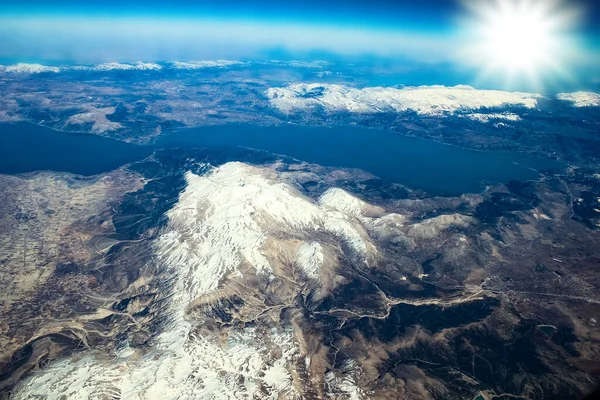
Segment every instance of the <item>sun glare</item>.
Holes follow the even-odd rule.
[[[466,55],[469,61],[482,67],[482,77],[503,75],[506,84],[526,80],[533,85],[539,85],[542,77],[551,73],[566,75],[565,57],[569,51],[566,42],[577,13],[575,9],[569,8],[562,2],[550,0],[491,0],[465,3],[471,12],[469,18],[469,36]]]

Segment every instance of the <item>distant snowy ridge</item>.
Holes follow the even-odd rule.
[[[560,93],[555,97],[560,100],[571,102],[574,107],[596,107],[600,106],[600,94],[592,92],[578,91],[579,92],[567,93]]]
[[[49,72],[56,73],[74,71],[95,71],[100,72],[118,70],[137,71],[160,70],[163,68],[161,65],[154,63],[137,62],[133,63],[123,63],[112,62],[108,63],[103,63],[90,66],[79,65],[49,66],[38,64],[19,63],[13,65],[0,67],[0,70],[9,73],[34,74]]]
[[[161,70],[162,66],[158,64],[154,63],[145,63],[141,62],[130,64],[126,64],[120,63],[113,62],[109,63],[104,63],[96,65],[92,67],[80,67],[81,69],[95,71],[100,71],[123,70]],[[79,67],[73,67],[73,69],[79,69]]]
[[[358,113],[398,112],[413,111],[421,115],[438,115],[451,114],[457,111],[508,106],[520,106],[528,108],[535,108],[541,95],[532,93],[498,91],[500,90],[479,90],[469,86],[461,85],[452,87],[438,86],[426,86],[399,88],[381,87],[369,87],[360,89],[338,84],[311,84],[301,83],[281,87],[269,88],[266,93],[272,106],[284,113],[309,110],[319,106],[328,111],[337,111]]]
[[[301,61],[291,60],[287,61],[279,60],[269,60],[265,61],[259,61],[254,63],[265,65],[280,65],[293,67],[298,68],[311,68],[320,69],[331,64],[331,62],[325,61]]]
[[[60,67],[47,66],[39,64],[18,63],[13,65],[7,66],[4,69],[5,72],[12,73],[22,73],[33,74],[37,73],[50,72],[57,73],[61,71]]]
[[[157,63],[155,62],[109,62],[92,65],[72,65],[50,66],[40,64],[26,63],[20,63],[12,65],[0,65],[0,72],[13,73],[34,74],[47,72],[60,73],[58,72],[81,71],[105,72],[108,71],[149,71],[172,70],[197,70],[213,68],[225,68],[238,66],[259,65],[271,65],[284,67],[321,69],[329,63],[322,61],[314,61],[310,62],[300,61],[281,61],[277,60],[244,62],[232,60],[202,60],[200,61],[173,61]]]
[[[191,70],[207,68],[222,68],[237,65],[243,65],[244,63],[236,61],[218,60],[216,61],[199,61],[185,62],[175,61],[162,64],[157,63],[143,62],[124,63],[114,62],[103,63],[92,65],[75,65],[53,66],[47,66],[39,64],[32,64],[22,63],[6,66],[0,66],[0,72],[14,73],[33,74],[48,72],[60,73],[58,72],[81,71],[103,72],[112,71],[159,71],[164,69]]]
[[[227,67],[234,66],[244,65],[245,63],[239,61],[221,60],[216,60],[214,61],[210,60],[208,61],[191,61],[187,62],[175,61],[168,63],[169,66],[174,69],[191,70],[197,69],[214,68],[223,68]]]

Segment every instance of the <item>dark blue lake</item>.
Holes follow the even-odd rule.
[[[152,154],[152,149],[143,147],[93,135],[63,133],[47,128],[25,123],[16,124],[0,124],[0,173],[20,173],[41,170],[66,171],[77,174],[92,175],[112,170],[131,162],[142,159]]]
[[[159,138],[157,145],[164,147],[193,147],[223,145],[236,145],[257,148],[326,166],[336,166],[360,168],[388,181],[403,183],[409,187],[423,189],[433,194],[453,195],[481,191],[486,183],[505,183],[512,179],[531,180],[539,178],[538,170],[551,170],[563,168],[561,163],[528,154],[472,151],[427,140],[407,137],[391,132],[352,127],[301,127],[290,125],[267,127],[226,125],[188,129]]]
[[[272,127],[262,127],[238,125],[226,125],[188,129],[160,137],[156,144],[149,146],[139,146],[91,135],[77,135],[62,133],[29,124],[0,124],[0,173],[13,173],[46,170],[66,171],[79,174],[88,175],[109,171],[127,163],[144,158],[157,148],[184,148],[222,146],[245,146],[290,156],[302,160],[328,166],[360,168],[386,180],[425,190],[433,194],[454,195],[469,192],[479,192],[486,183],[503,183],[512,179],[527,180],[536,179],[540,176],[536,170],[560,169],[563,165],[557,162],[526,154],[471,151],[430,141],[405,137],[389,132],[350,127],[302,127],[287,125]]]

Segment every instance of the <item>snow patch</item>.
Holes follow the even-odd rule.
[[[367,206],[365,202],[351,195],[342,189],[337,188],[333,188],[328,190],[320,197],[319,202],[322,205],[355,217],[360,217]]]
[[[314,74],[320,78],[322,78],[326,76],[329,76],[333,74],[332,71],[322,71]]]
[[[368,398],[360,388],[356,384],[356,378],[357,370],[355,360],[347,360],[340,368],[344,373],[340,375],[337,375],[332,371],[325,374],[325,381],[330,393],[334,394],[333,398],[338,398],[350,400],[362,400]]]
[[[317,242],[312,242],[308,243],[304,243],[299,247],[297,255],[297,261],[307,275],[311,278],[317,280],[319,279],[319,273],[324,261],[324,257],[321,245]]]
[[[271,395],[261,394],[261,398],[276,400],[279,395],[294,397],[292,378],[285,367],[296,351],[291,332],[271,332],[270,337],[276,341],[282,354],[276,356],[268,352],[268,348],[252,329],[230,331],[226,345],[220,345],[208,339],[197,337],[184,328],[185,323],[181,321],[175,329],[160,335],[156,348],[149,353],[137,358],[108,360],[100,354],[92,354],[78,360],[64,359],[53,363],[41,373],[36,374],[19,386],[14,394],[14,399],[44,398],[48,400],[106,398],[118,398],[138,400],[217,399],[221,400],[253,399],[258,394],[259,384],[274,389]]]
[[[428,219],[422,222],[416,223],[408,227],[407,232],[408,235],[416,238],[426,239],[430,239],[435,237],[445,230],[451,227],[466,227],[474,221],[474,218],[459,214],[450,214],[448,215],[442,215]]]
[[[477,122],[486,123],[493,121],[495,122],[500,120],[507,121],[516,122],[521,120],[521,117],[519,115],[512,113],[495,113],[491,114],[475,113],[470,114],[466,114],[465,117]]]
[[[115,112],[115,107],[100,108],[96,108],[90,105],[87,112],[76,114],[68,118],[65,122],[66,125],[78,125],[90,123],[93,124],[91,129],[92,133],[99,134],[124,128],[119,122],[110,121],[107,117]]]

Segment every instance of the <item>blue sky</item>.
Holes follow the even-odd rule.
[[[2,0],[0,4],[0,12],[25,15],[30,14],[86,15],[169,16],[202,16],[225,17],[236,16],[246,19],[269,20],[286,20],[310,22],[323,22],[346,23],[364,25],[385,25],[393,27],[400,25],[408,25],[421,29],[453,29],[452,19],[463,8],[459,1],[451,0],[319,0],[286,1],[276,0],[170,0],[151,1],[135,0],[109,0],[101,1],[57,0],[50,2],[46,0],[26,0],[10,1]],[[588,31],[599,31],[600,2],[593,0],[570,0],[569,3],[583,5],[586,10],[583,26]],[[466,0],[473,2],[487,0]]]
[[[463,8],[459,0],[312,0],[292,1],[270,0],[174,0],[170,1],[112,0],[100,1],[58,0],[50,2],[46,0],[1,0],[0,5],[0,13],[13,16],[40,15],[85,16],[92,17],[101,15],[105,16],[154,17],[188,17],[234,19],[261,21],[281,21],[368,27],[409,28],[417,31],[446,32],[455,29],[454,18],[461,13]],[[574,4],[583,5],[586,11],[580,28],[587,34],[600,32],[600,2],[596,0],[568,0]],[[473,2],[487,0],[465,0]]]
[[[58,0],[50,3],[46,1],[24,0],[26,1],[0,2],[0,10],[22,14],[46,14],[104,15],[153,16],[201,16],[240,17],[247,19],[270,20],[288,20],[310,22],[324,22],[370,24],[384,24],[395,25],[399,23],[408,23],[421,26],[425,24],[431,28],[445,25],[450,14],[459,8],[457,4],[451,0],[399,1],[385,1],[379,0],[367,1],[347,0],[319,1],[315,0],[295,1],[260,0],[255,1],[229,0],[214,0],[192,1],[181,0],[148,2],[136,0],[109,0],[100,2],[94,1],[85,2],[69,0]]]
[[[296,59],[308,59],[325,54],[340,58],[364,56],[399,60],[422,69],[451,65],[460,69],[459,51],[469,40],[457,22],[466,9],[458,0],[396,0],[392,1],[376,0],[307,0],[301,1],[257,0],[253,1],[231,0],[190,1],[182,0],[163,1],[119,0],[91,1],[57,0],[52,2],[37,0],[0,1],[0,62],[89,63],[112,61],[157,61],[213,59],[246,59],[267,58],[284,55]],[[598,24],[594,21],[600,21],[600,1],[582,1],[577,2],[585,11],[571,32],[583,54],[571,68],[589,81],[600,79],[592,74],[599,60]],[[461,0],[466,1],[497,1],[493,0]]]

